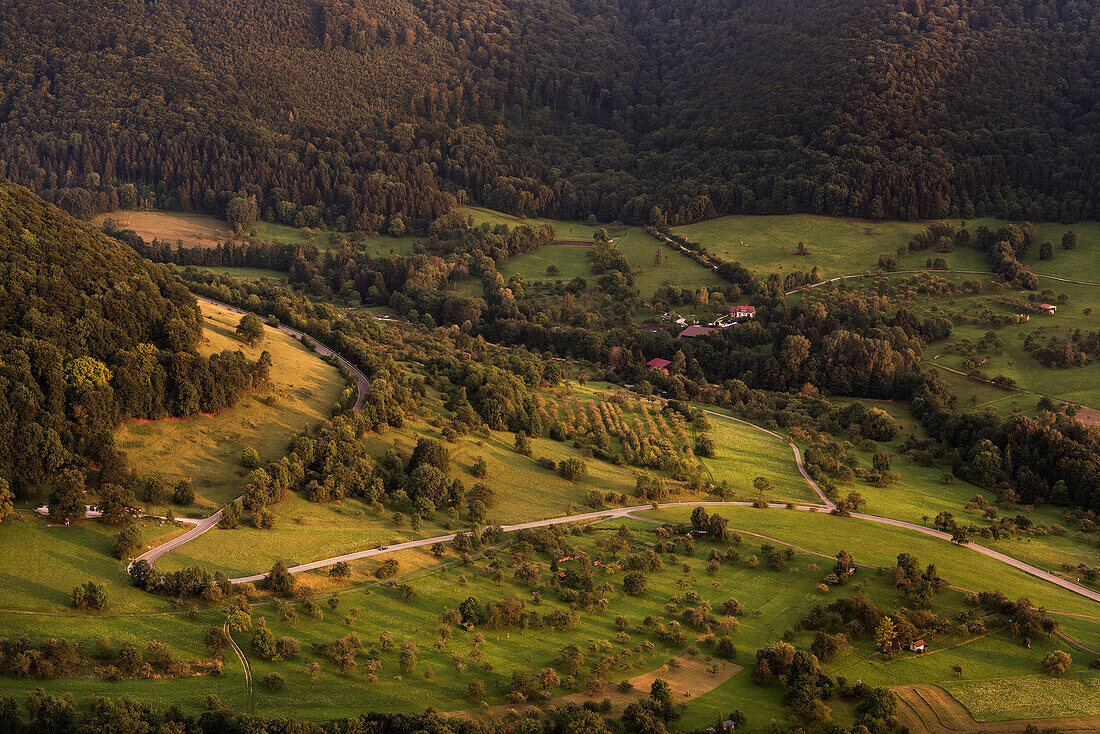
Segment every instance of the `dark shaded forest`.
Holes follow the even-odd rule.
[[[725,213],[809,212],[869,217],[928,218],[993,214],[1015,219],[1070,221],[1097,216],[1100,151],[1100,7],[1085,0],[731,0],[467,0],[277,0],[260,4],[238,0],[152,0],[140,3],[12,0],[0,21],[0,172],[81,217],[112,209],[146,206],[224,215],[235,196],[255,197],[258,216],[283,223],[370,231],[409,226],[419,229],[457,204],[473,200],[511,213],[656,224],[679,223]]]
[[[120,482],[126,470],[124,458],[114,445],[112,431],[123,417],[159,418],[219,411],[234,404],[259,376],[254,365],[239,352],[223,352],[207,358],[196,351],[203,329],[203,317],[195,299],[164,267],[142,259],[123,243],[89,228],[20,187],[0,181],[0,473],[10,477],[17,497],[73,469],[80,485],[91,461],[99,465],[103,481]]]

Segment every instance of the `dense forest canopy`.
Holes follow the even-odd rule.
[[[259,216],[292,224],[373,230],[404,224],[420,226],[466,200],[516,213],[672,224],[727,213],[817,212],[822,214],[912,218],[989,213],[1015,218],[1076,220],[1095,216],[1100,155],[1100,7],[1083,0],[834,0],[812,3],[807,0],[517,0],[277,0],[260,4],[240,0],[123,3],[13,1],[0,21],[0,172],[79,215],[143,205],[224,214],[234,196],[255,197]]]
[[[203,332],[203,317],[194,297],[162,266],[141,258],[127,246],[80,223],[21,187],[0,181],[0,472],[13,478],[17,495],[29,486],[51,482],[69,468],[83,474],[91,461],[98,462],[107,481],[117,481],[126,470],[121,454],[115,449],[111,431],[125,417],[158,418],[216,411],[233,404],[253,381],[253,365],[239,352],[225,352],[206,358],[195,351]]]

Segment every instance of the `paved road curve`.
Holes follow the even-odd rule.
[[[990,558],[1000,561],[1031,575],[1099,603],[1100,593],[1061,578],[1005,554],[970,542],[967,547]],[[341,561],[349,561],[454,540],[455,534],[425,538],[390,546],[385,549],[375,548],[311,562],[293,567],[289,570],[294,573],[327,567]],[[768,434],[787,443],[792,450],[797,467],[804,479],[822,501],[823,506],[801,505],[794,509],[805,511],[828,511],[836,507],[805,470],[800,452],[797,446],[778,433],[739,418],[708,410],[708,414],[722,419],[735,421]],[[557,524],[623,517],[635,512],[653,509],[653,505],[640,505],[547,519],[502,527],[504,533]],[[221,520],[222,510],[199,522],[192,530],[147,552],[135,560],[146,560],[151,563],[164,554],[186,543],[210,529]],[[910,530],[949,541],[952,536],[939,530],[900,520],[853,512],[855,518]],[[347,360],[323,345],[316,344],[318,353],[334,358],[356,377],[358,385],[357,409],[361,406],[369,383],[364,375]],[[746,502],[677,502],[660,504],[660,508],[691,506],[751,506]],[[246,313],[240,309],[209,298],[195,296],[199,300],[239,313]],[[266,574],[257,574],[230,580],[234,583],[256,582],[262,580]],[[292,328],[281,325],[280,330],[300,340],[306,335]],[[772,504],[771,507],[786,507],[786,504]]]
[[[183,534],[177,537],[151,549],[133,560],[127,567],[128,570],[134,563],[144,560],[152,564],[161,556],[189,542],[218,524],[222,517],[223,510],[219,510],[211,516],[200,520],[186,519],[180,519],[180,521],[194,524],[194,527]]]
[[[223,509],[202,520],[181,519],[182,522],[192,523],[196,526],[180,536],[150,550],[133,560],[130,565],[142,559],[152,564],[161,556],[189,542],[218,524],[222,518]],[[323,344],[313,341],[317,354],[334,359],[357,379],[357,398],[355,409],[360,410],[365,399],[370,382],[363,373],[349,361]],[[195,295],[197,300],[243,315],[248,312],[241,309],[207,297]],[[278,329],[300,341],[308,335],[286,325],[278,325]]]
[[[344,357],[326,346],[310,338],[316,352],[322,356],[334,359],[350,373],[357,381],[357,401],[355,405],[355,410],[360,410],[365,399],[369,385],[369,380],[357,367]],[[195,295],[197,300],[237,313],[243,314],[248,313],[244,310],[204,296]],[[302,332],[285,325],[281,324],[277,326],[278,330],[300,341],[309,336]]]
[[[965,547],[1011,566],[1057,586],[1100,603],[1100,593],[1061,578],[999,552],[971,542]],[[318,569],[332,565],[340,561],[350,561],[438,543],[447,543],[455,538],[455,533],[443,536],[420,539],[386,547],[355,552],[299,565],[288,569],[293,573]],[[652,504],[617,508],[505,526],[501,530],[509,532],[566,523],[623,518],[634,513],[654,509]],[[859,513],[852,513],[853,518],[894,526],[950,541],[952,536],[941,531],[908,522]],[[750,502],[714,501],[665,503],[658,505],[660,509],[680,507],[713,506],[752,506]],[[267,574],[257,574],[251,576],[231,579],[231,583],[258,582]],[[829,508],[813,505],[796,505],[795,510],[815,512],[826,512]],[[786,508],[786,503],[769,503],[770,508]]]

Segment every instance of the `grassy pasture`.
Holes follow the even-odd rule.
[[[313,244],[322,250],[334,249],[339,238],[348,238],[344,234],[267,222],[259,219],[254,226],[255,236],[238,238],[223,219],[201,214],[157,211],[118,211],[93,217],[93,224],[100,227],[106,219],[113,219],[120,227],[132,229],[149,243],[155,239],[172,244],[180,242],[189,247],[214,247],[227,241],[249,240],[295,245]],[[355,234],[357,246],[375,255],[406,255],[411,253],[418,238],[413,236],[393,237],[385,234]]]
[[[775,490],[765,497],[769,501],[821,502],[798,472],[791,449],[783,442],[758,430],[733,421],[712,417],[710,435],[716,445],[716,456],[700,459],[716,483],[726,481],[740,499],[755,498],[753,480],[760,475],[770,480]]]
[[[928,223],[857,220],[807,215],[783,215],[767,216],[735,215],[674,228],[673,232],[703,245],[710,251],[726,259],[738,261],[759,273],[794,271],[807,271],[819,265],[828,277],[859,272],[874,267],[880,253],[894,251],[911,240],[912,236],[926,227]],[[793,256],[799,242],[804,242],[810,254],[806,256]]]
[[[234,331],[241,315],[207,304],[202,304],[206,327],[200,352],[210,354],[228,349],[243,351],[248,358],[256,359],[265,348],[273,357],[271,385],[248,395],[235,407],[218,415],[156,421],[126,421],[116,434],[116,440],[139,475],[161,474],[170,484],[185,478],[191,478],[198,498],[196,512],[203,515],[240,493],[246,471],[240,464],[240,457],[246,446],[255,448],[263,460],[269,461],[285,454],[287,440],[304,428],[326,418],[345,386],[338,370],[304,348],[296,339],[266,326],[266,339],[256,347],[249,347],[235,338]]]
[[[167,604],[132,587],[121,562],[114,557],[112,543],[120,528],[106,526],[98,522],[83,521],[67,526],[51,526],[47,519],[25,510],[21,520],[15,519],[0,523],[0,547],[5,548],[5,563],[0,575],[0,608],[66,614],[75,613],[71,608],[72,589],[90,579],[108,584],[109,613],[141,611],[167,608]],[[139,523],[145,544],[160,543],[180,533],[182,529],[149,520]]]
[[[461,213],[472,218],[475,226],[486,222],[492,225],[502,224],[510,228],[525,225],[536,227],[549,224],[554,227],[557,238],[561,240],[570,240],[591,242],[596,231],[601,228],[605,228],[611,231],[610,225],[603,224],[589,225],[581,221],[572,222],[561,220],[554,220],[538,217],[522,218],[482,207],[469,206],[460,208]],[[624,227],[623,231],[630,231],[629,227]]]
[[[203,266],[201,269],[207,270],[216,274],[236,278],[241,280],[254,281],[265,279],[277,281],[285,281],[289,278],[287,273],[275,270],[258,268],[237,267]]]
[[[530,281],[568,281],[579,276],[592,283],[595,277],[589,261],[586,256],[590,249],[586,247],[563,245],[548,245],[534,251],[511,258],[502,266],[500,272],[506,279],[517,274]],[[546,270],[552,264],[560,270],[557,274],[549,275]]]
[[[475,223],[504,224],[511,227],[527,224],[532,226],[553,225],[558,239],[591,242],[597,229],[604,227],[611,233],[616,247],[623,252],[634,272],[635,282],[643,298],[649,298],[658,287],[668,284],[694,288],[723,286],[724,282],[713,272],[674,250],[665,247],[645,233],[644,228],[624,226],[613,231],[609,225],[593,226],[575,222],[534,218],[522,220],[509,215],[478,207],[466,207],[462,211],[473,218]],[[552,245],[511,259],[500,271],[506,278],[517,273],[530,280],[567,280],[582,276],[594,284],[595,276],[586,257],[587,248],[571,246]],[[655,266],[654,260],[657,250],[664,248],[663,265]],[[545,269],[552,264],[557,265],[561,274],[548,276]]]
[[[93,224],[100,226],[107,219],[115,220],[117,227],[131,229],[149,243],[156,240],[173,244],[180,242],[189,247],[215,247],[224,242],[236,239],[232,231],[224,220],[201,214],[149,211],[116,211],[93,218]]]
[[[1039,674],[1018,677],[983,681],[953,681],[944,683],[945,689],[966,706],[975,719],[981,722],[1072,716],[1100,716],[1100,678],[1095,675],[1078,674],[1056,679]]]

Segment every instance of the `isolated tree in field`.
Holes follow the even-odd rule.
[[[487,463],[482,456],[477,456],[474,461],[471,467],[471,473],[475,478],[482,479],[486,477],[488,468]]]
[[[213,626],[208,631],[204,639],[204,643],[207,650],[211,655],[219,655],[225,647],[229,645],[229,640],[223,628],[219,626]]]
[[[1054,245],[1048,241],[1042,243],[1040,246],[1040,260],[1051,260],[1054,255]]]
[[[350,565],[345,561],[339,561],[330,568],[329,575],[332,577],[341,579],[346,578],[350,575]]]
[[[952,665],[952,669],[956,676],[961,678],[963,673],[963,667],[960,663],[956,663]]]
[[[333,644],[333,659],[339,671],[343,674],[349,674],[356,666],[356,659],[362,647],[361,641],[358,635],[354,633],[350,633]]]
[[[558,472],[561,477],[571,482],[576,482],[587,475],[587,464],[582,460],[575,457],[571,457],[558,463]]]
[[[268,660],[274,658],[277,652],[276,647],[276,639],[273,633],[265,625],[259,627],[255,632],[251,641],[251,645],[256,654],[263,659]],[[262,616],[259,621],[263,622]]]
[[[1060,676],[1067,672],[1072,662],[1071,656],[1060,649],[1050,653],[1043,658],[1041,662],[1041,668],[1044,673],[1053,676]]]
[[[157,474],[153,474],[146,479],[144,487],[143,496],[144,501],[149,504],[157,504],[161,502],[165,496],[166,492],[166,484],[164,478]]]
[[[402,642],[399,654],[399,664],[402,670],[406,673],[410,673],[415,669],[417,658],[418,647],[415,641],[407,639]]]
[[[282,676],[278,673],[273,672],[267,675],[262,679],[265,686],[269,691],[274,692],[282,690],[285,686],[285,682]]]
[[[244,468],[254,470],[259,468],[261,464],[261,460],[257,451],[254,447],[246,447],[242,453],[241,458],[241,464]]]
[[[257,529],[266,530],[274,529],[274,514],[269,508],[263,507],[256,511],[253,516],[253,524]]]
[[[1062,247],[1066,250],[1072,250],[1076,248],[1078,243],[1078,236],[1073,230],[1069,230],[1063,234],[1061,241]]]
[[[655,267],[659,267],[663,264],[664,260],[664,251],[662,247],[657,247],[655,253],[653,263]]]
[[[239,339],[249,345],[253,346],[263,341],[265,334],[263,322],[255,315],[250,313],[244,315],[236,327],[236,334]]]
[[[195,495],[191,482],[187,480],[181,480],[176,486],[173,495],[173,500],[177,505],[184,506],[189,506],[194,503]]]
[[[107,595],[105,586],[89,581],[82,585],[75,587],[72,594],[72,606],[77,609],[83,610],[88,609],[101,610],[106,608],[107,604]]]
[[[530,456],[532,452],[531,442],[529,437],[523,431],[515,433],[515,450],[519,453],[525,456]]]
[[[117,559],[124,560],[132,557],[136,555],[141,546],[141,537],[140,532],[135,524],[130,524],[123,529],[115,538],[113,546]]]
[[[892,455],[888,452],[879,452],[874,455],[873,460],[873,466],[876,471],[881,472],[889,471],[892,463]]]
[[[467,687],[467,699],[473,703],[479,703],[485,699],[486,691],[484,683],[480,680],[472,680]]]
[[[765,477],[757,476],[753,481],[753,486],[758,495],[763,496],[772,491],[774,488],[771,482]]]
[[[639,596],[645,594],[647,590],[647,582],[646,577],[641,571],[635,571],[629,573],[624,576],[623,586],[626,593],[633,596]]]
[[[694,453],[698,456],[705,458],[714,458],[716,450],[716,445],[713,439],[706,435],[701,434],[696,437],[694,449]]]
[[[295,586],[295,579],[288,569],[286,565],[282,560],[277,560],[266,578],[268,588],[276,594],[287,595],[293,593]]]

